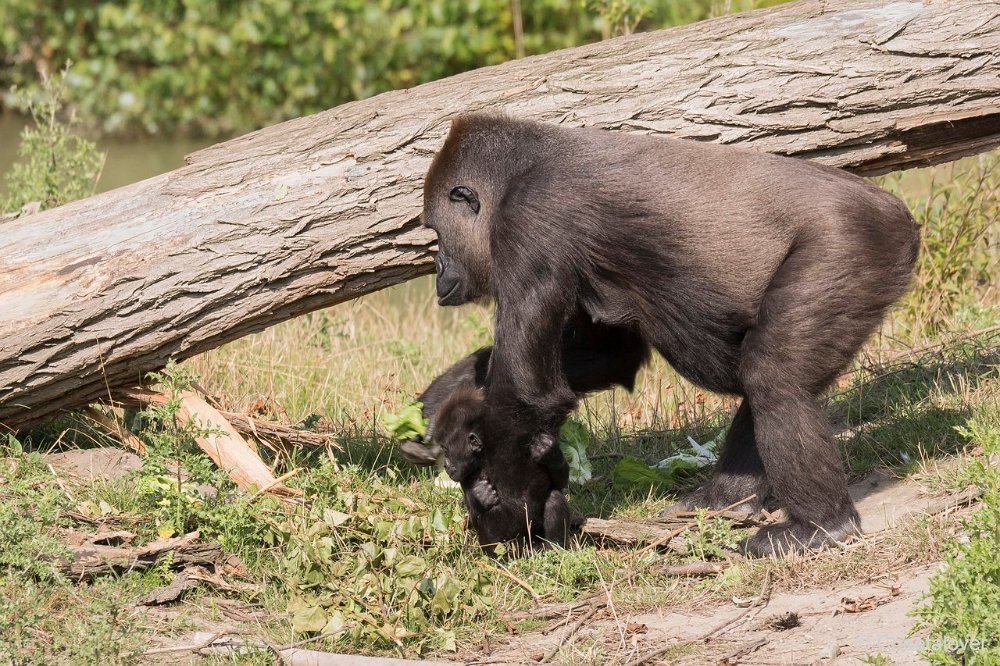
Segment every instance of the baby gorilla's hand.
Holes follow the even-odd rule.
[[[547,470],[553,488],[561,490],[567,487],[569,479],[569,466],[557,442],[557,438],[547,432],[533,436],[529,444],[529,454],[533,462],[544,466]]]
[[[472,497],[482,509],[487,511],[497,506],[500,502],[500,498],[496,490],[486,477],[481,476],[472,482],[472,484],[468,491]]]

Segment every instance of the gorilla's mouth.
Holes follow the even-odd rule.
[[[447,305],[449,300],[455,293],[460,285],[457,281],[448,292],[438,298],[438,305]]]

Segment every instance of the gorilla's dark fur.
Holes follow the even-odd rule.
[[[482,408],[484,397],[480,389],[464,386],[454,390],[441,405],[437,414],[434,441],[442,449],[445,468],[450,477],[461,484],[472,525],[481,544],[488,549],[501,542],[513,541],[519,545],[534,548],[550,543],[563,544],[569,525],[569,510],[561,488],[565,487],[568,477],[551,480],[548,466],[527,460],[521,455],[518,442],[505,439],[516,434],[516,429],[498,427],[492,420],[491,412]],[[497,492],[496,487],[503,488],[502,494]]]
[[[570,379],[571,355],[564,351],[566,329],[587,321],[632,341],[620,347],[623,369],[649,346],[660,352],[680,374],[702,387],[743,397],[713,477],[687,504],[718,508],[754,494],[750,509],[772,501],[787,511],[788,522],[762,529],[745,544],[747,552],[758,555],[821,546],[857,530],[858,521],[837,449],[816,397],[843,370],[909,283],[918,245],[918,229],[903,203],[856,176],[811,162],[706,143],[555,126],[482,114],[457,118],[425,179],[423,223],[438,233],[437,292],[443,306],[493,298],[496,302],[496,342],[489,359],[482,410],[493,424],[482,443],[490,455],[522,466],[523,475],[544,476],[534,463],[561,457],[555,444],[559,426],[578,400]],[[615,368],[614,352],[602,351],[603,363]],[[494,482],[500,498],[517,493]]]

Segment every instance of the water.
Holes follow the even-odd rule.
[[[183,166],[185,155],[214,143],[212,139],[198,139],[158,136],[127,139],[121,138],[103,138],[98,140],[98,147],[107,154],[103,172],[97,186],[98,193],[133,183]],[[6,179],[2,177],[16,160],[20,131],[30,120],[12,113],[0,113],[0,199],[6,194]]]

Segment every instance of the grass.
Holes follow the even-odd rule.
[[[278,472],[303,469],[288,482],[304,490],[307,503],[290,508],[267,496],[250,501],[191,444],[194,433],[175,427],[169,410],[144,414],[132,422],[151,450],[140,471],[119,479],[83,482],[56,477],[37,453],[65,447],[115,446],[115,442],[77,418],[63,419],[0,446],[0,663],[137,663],[154,636],[179,639],[194,628],[230,625],[278,646],[316,635],[315,649],[410,656],[448,655],[509,634],[540,628],[537,622],[511,620],[514,612],[607,589],[619,612],[717,602],[758,594],[767,578],[776,590],[831,585],[883,574],[900,563],[933,562],[947,556],[951,567],[931,593],[921,620],[937,636],[952,636],[984,621],[976,607],[963,607],[968,581],[991,572],[988,555],[995,552],[994,512],[961,523],[951,516],[916,517],[900,527],[838,550],[774,561],[740,561],[723,573],[699,581],[664,575],[656,565],[725,557],[735,536],[724,521],[704,519],[687,534],[688,554],[657,554],[580,542],[527,559],[485,558],[466,529],[458,492],[434,484],[435,473],[404,464],[377,425],[382,415],[400,408],[450,363],[492,339],[490,308],[438,309],[429,278],[301,317],[172,367],[160,378],[168,390],[180,390],[195,374],[225,408],[332,432],[341,448],[334,452],[300,449],[275,462]],[[1000,332],[968,333],[1000,324],[998,284],[1000,155],[994,154],[880,180],[881,185],[904,193],[924,229],[924,249],[914,287],[826,401],[854,479],[875,469],[918,480],[939,493],[991,482],[986,462],[1000,433]],[[613,391],[586,399],[576,417],[587,429],[594,479],[569,490],[572,507],[586,516],[638,518],[651,516],[700,480],[695,476],[678,485],[622,482],[612,472],[624,455],[653,463],[686,446],[688,435],[704,443],[724,428],[735,403],[690,386],[659,360],[641,372],[635,393]],[[56,569],[63,530],[82,527],[75,514],[91,515],[108,529],[131,529],[139,542],[194,529],[242,559],[256,591],[228,592],[199,587],[171,613],[133,609],[130,602],[175,577],[170,561],[147,572],[126,572],[85,583],[65,579]],[[606,645],[587,639],[556,658],[581,663],[604,663],[613,657]],[[270,663],[273,655],[262,649],[232,660]],[[214,499],[197,494],[198,483],[218,489]],[[986,508],[1000,504],[988,490]],[[189,475],[178,483],[178,461]],[[873,653],[868,663],[887,663]]]

